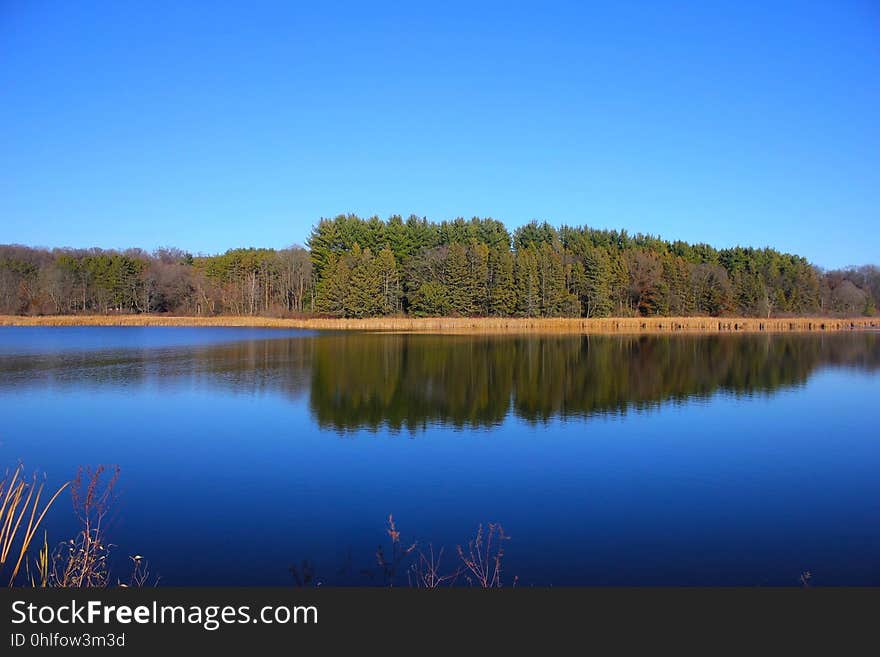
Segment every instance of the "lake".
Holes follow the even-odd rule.
[[[52,487],[74,476],[79,465],[118,464],[122,471],[108,531],[119,576],[126,574],[128,555],[144,554],[164,585],[290,585],[305,560],[323,585],[382,584],[374,556],[378,545],[387,545],[386,518],[392,513],[405,544],[445,546],[444,566],[456,567],[455,545],[465,545],[480,523],[502,523],[506,534],[503,581],[520,585],[798,585],[801,573],[810,571],[814,585],[880,585],[880,430],[880,333],[676,336],[432,336],[203,328],[0,327],[0,465],[45,473]],[[50,511],[44,526],[53,544],[72,536],[77,528],[67,494]]]

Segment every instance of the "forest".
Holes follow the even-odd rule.
[[[242,315],[353,317],[408,315],[412,316],[505,317],[718,316],[875,315],[880,294],[880,269],[875,264],[825,272],[802,257],[769,248],[719,248],[624,231],[553,225],[534,221],[510,233],[500,220],[478,218],[436,222],[418,216],[363,219],[354,215],[319,220],[305,245],[285,248],[236,248],[219,255],[195,255],[175,248],[111,250],[32,247],[0,244],[0,313],[24,315],[150,313],[203,316]]]

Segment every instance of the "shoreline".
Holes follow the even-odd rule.
[[[819,317],[784,318],[704,317],[558,318],[471,318],[449,317],[425,318],[387,317],[356,319],[326,318],[279,318],[252,316],[215,316],[211,317],[148,315],[85,315],[17,316],[1,315],[0,326],[41,326],[196,327],[235,327],[418,333],[466,334],[515,333],[620,334],[695,333],[757,333],[850,331],[880,329],[880,317],[839,318]]]

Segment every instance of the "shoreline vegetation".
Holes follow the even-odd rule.
[[[130,555],[131,571],[127,584],[112,574],[109,560],[111,548],[117,547],[108,540],[107,523],[110,510],[116,500],[115,488],[120,474],[120,466],[79,467],[75,478],[62,484],[41,504],[51,491],[46,489],[46,476],[25,475],[24,465],[20,462],[0,478],[0,584],[8,579],[7,587],[54,588],[93,588],[158,586],[160,578],[151,574],[149,564],[142,555]],[[444,546],[435,551],[433,543],[403,542],[393,516],[389,513],[385,530],[389,543],[378,546],[374,555],[374,568],[363,570],[372,585],[396,586],[401,583],[416,588],[454,587],[459,581],[470,587],[502,588],[502,563],[505,553],[504,543],[510,539],[500,523],[480,523],[474,536],[465,543],[456,545],[451,566],[444,562]],[[72,506],[81,527],[74,538],[62,541],[54,549],[49,546],[48,530],[42,528],[44,518],[63,492],[69,489]],[[288,571],[297,587],[321,586],[311,561],[305,558],[298,564],[290,564]],[[42,529],[42,541],[34,543]],[[512,582],[515,588],[519,578],[514,575]]]
[[[116,499],[115,488],[120,472],[119,466],[78,467],[76,476],[60,485],[53,494],[46,487],[46,476],[35,473],[27,477],[23,463],[19,463],[0,477],[0,585],[7,581],[9,589],[21,586],[35,588],[94,588],[144,586],[151,580],[158,585],[158,578],[151,578],[148,562],[140,554],[129,557],[132,568],[127,584],[111,574],[108,556],[114,545],[107,540],[107,520],[110,509]],[[42,527],[47,514],[66,490],[70,493],[72,509],[81,527],[74,536],[50,547],[48,531]]]
[[[631,317],[609,318],[544,318],[438,317],[423,318],[405,317],[341,318],[284,318],[253,316],[214,316],[210,317],[131,314],[127,315],[54,315],[36,316],[0,315],[0,326],[41,326],[52,327],[75,326],[153,327],[235,327],[407,333],[462,334],[507,334],[530,333],[598,334],[743,333],[816,332],[866,330],[880,330],[880,317],[833,318],[827,317],[765,318],[741,317]]]

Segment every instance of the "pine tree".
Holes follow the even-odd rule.
[[[490,280],[489,289],[489,312],[495,316],[512,316],[516,311],[517,307],[514,274],[514,258],[507,245],[490,251],[489,257],[489,276]]]
[[[490,313],[489,282],[489,247],[483,243],[474,243],[468,248],[469,274],[470,279],[469,286],[473,293],[473,313],[485,316]]]
[[[337,222],[322,218],[313,229],[307,243],[309,248],[314,272],[319,279],[325,272],[330,270],[331,258],[336,265],[336,258],[332,257],[339,255],[339,234]]]
[[[568,293],[566,286],[565,268],[561,250],[551,243],[543,242],[538,249],[538,262],[540,297],[540,305],[541,315],[547,317],[564,315],[567,309]]]
[[[380,290],[379,312],[384,315],[389,315],[398,312],[400,305],[400,287],[397,267],[394,254],[390,248],[386,246],[379,252],[375,264]]]
[[[345,308],[345,316],[358,317],[366,317],[378,315],[381,307],[381,281],[376,263],[369,248],[362,250],[356,242],[351,251],[350,258],[352,263],[351,274],[349,284],[350,290]]]
[[[541,309],[541,300],[537,257],[532,247],[517,249],[515,261],[515,282],[517,302],[517,313],[527,317],[536,317],[540,315]]]
[[[411,310],[414,316],[442,316],[448,314],[450,307],[449,294],[446,286],[441,281],[429,281],[420,285],[412,295],[411,304]]]
[[[583,307],[584,317],[605,317],[610,315],[612,311],[612,284],[613,280],[610,261],[606,252],[602,249],[594,247],[588,247],[585,251],[583,261],[583,281],[580,291]]]
[[[319,281],[316,292],[318,309],[323,312],[339,316],[344,316],[348,303],[349,283],[351,271],[346,257],[338,257],[334,254],[328,260],[326,264],[327,275],[323,276]]]
[[[395,214],[388,221],[387,226],[385,231],[386,243],[393,253],[398,266],[404,266],[412,252],[412,238],[410,232],[400,216]]]
[[[467,316],[475,313],[475,297],[474,280],[471,275],[466,247],[458,242],[449,245],[446,263],[446,285],[449,295],[450,311],[454,314],[460,316]]]
[[[632,313],[632,308],[630,304],[629,285],[629,272],[628,265],[626,260],[619,251],[608,252],[609,265],[611,276],[611,296],[614,308],[612,311],[622,315],[628,315]]]

